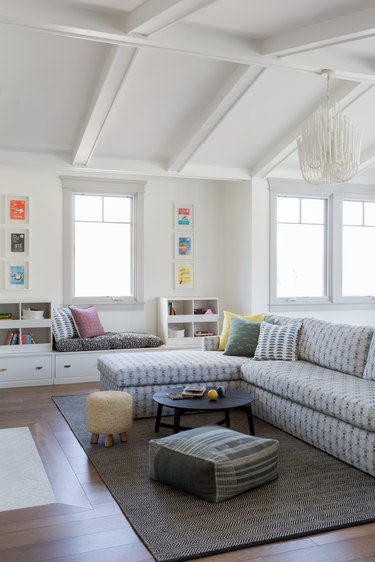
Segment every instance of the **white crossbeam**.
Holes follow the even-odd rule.
[[[136,33],[146,35],[150,35],[161,30],[166,28],[194,12],[217,0],[146,0],[137,8],[128,14],[125,19],[125,27],[124,31],[127,33]]]
[[[73,158],[73,164],[87,166],[107,120],[119,94],[120,90],[124,87],[125,81],[129,75],[129,71],[134,61],[138,50],[113,46],[109,56],[90,107],[87,114],[86,119],[75,148]]]

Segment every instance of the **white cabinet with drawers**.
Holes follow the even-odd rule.
[[[24,354],[21,356],[0,356],[0,388],[16,387],[21,386],[32,386],[53,384],[53,367],[51,354],[40,355],[32,354]]]

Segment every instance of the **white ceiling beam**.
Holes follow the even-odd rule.
[[[207,5],[212,3],[217,0],[147,0],[135,9],[126,16],[124,30],[127,33],[135,33],[147,35],[160,31],[193,13]]]
[[[67,4],[62,7],[54,2],[38,0],[0,0],[0,25],[2,24],[76,39],[87,40],[113,45],[156,49],[237,64],[255,65],[267,68],[276,68],[300,73],[315,74],[320,72],[321,67],[272,56],[264,56],[261,52],[261,40],[253,40],[233,34],[225,33],[184,23],[178,23],[156,34],[149,37],[138,34],[127,34],[122,31],[123,18],[107,15]],[[375,72],[371,70],[366,72],[349,70],[335,67],[335,78],[348,80],[375,82]]]
[[[316,107],[311,111],[306,114],[306,118],[290,131],[283,135],[282,140],[272,146],[269,152],[262,157],[251,169],[252,176],[264,177],[269,174],[296,150],[296,140],[301,133],[307,121],[311,116]],[[343,82],[335,92],[330,95],[330,103],[333,104],[337,103],[344,110],[354,103],[370,89],[373,85]]]
[[[134,49],[113,46],[100,79],[94,96],[89,109],[83,126],[73,152],[73,164],[86,166],[88,163],[98,142],[106,122],[120,92],[123,88],[138,51]]]
[[[289,31],[263,40],[262,45],[262,53],[266,55],[272,55],[283,56],[314,49],[326,47],[358,39],[375,36],[375,7],[373,7],[362,11],[359,11],[335,18]]]
[[[249,67],[241,65],[236,68],[231,77],[215,97],[204,113],[192,126],[186,137],[168,164],[168,170],[181,171],[191,159],[199,148],[219,125],[230,111],[250,88],[264,71],[264,69],[257,67]]]

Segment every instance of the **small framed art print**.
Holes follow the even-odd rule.
[[[175,260],[191,260],[193,257],[193,236],[189,233],[179,234],[175,233]]]
[[[174,225],[176,229],[193,229],[193,205],[189,204],[175,204],[174,211]]]
[[[185,264],[181,263],[175,263],[175,288],[184,289],[192,289],[193,287],[194,276],[193,273],[193,263],[187,263]]]

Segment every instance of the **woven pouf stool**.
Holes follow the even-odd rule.
[[[277,478],[278,474],[278,441],[273,439],[267,439],[246,435],[229,429],[212,426],[205,426],[169,436],[165,438],[151,440],[149,447],[149,474],[152,479],[174,486],[212,502],[220,502]]]
[[[118,433],[122,442],[128,441],[126,431],[132,426],[132,398],[130,394],[122,391],[99,391],[90,394],[87,399],[86,404],[86,430],[92,434],[91,439],[92,444],[98,443],[99,435],[105,435],[105,446],[109,447],[113,445],[113,435]]]

